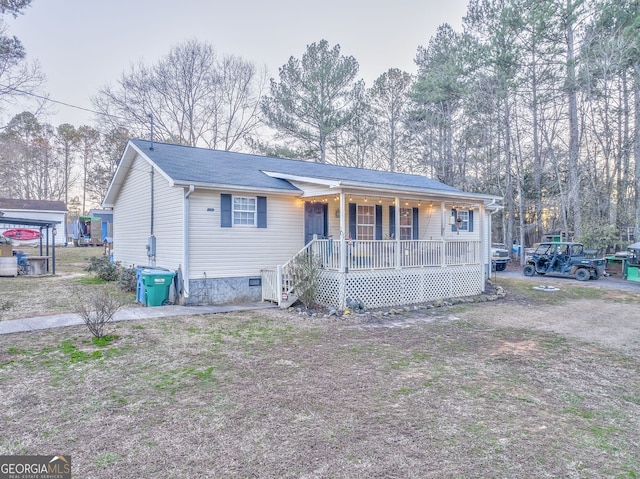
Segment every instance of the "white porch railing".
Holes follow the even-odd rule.
[[[481,241],[439,240],[355,240],[346,242],[346,255],[344,264],[348,271],[400,270],[414,268],[444,268],[452,266],[481,265]],[[293,286],[293,279],[291,265],[294,258],[303,254],[312,254],[319,258],[321,266],[324,270],[340,272],[341,264],[341,243],[330,239],[314,239],[285,264],[274,269],[266,269],[262,271],[263,300],[276,302],[282,307],[286,307],[297,300]]]
[[[391,240],[357,240],[347,242],[345,264],[349,270],[394,269],[401,268],[430,267],[475,264],[481,264],[481,241],[461,241],[405,240],[401,241]],[[329,239],[317,239],[309,243],[308,248],[321,259],[324,270],[340,270],[340,242]]]
[[[298,298],[294,289],[294,277],[292,267],[294,261],[298,256],[308,254],[315,254],[312,248],[314,244],[317,240],[314,240],[309,243],[288,261],[282,265],[278,265],[275,270],[271,269],[265,269],[261,270],[262,284],[262,300],[275,302],[281,307],[286,308],[295,302]]]

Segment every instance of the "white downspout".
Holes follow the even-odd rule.
[[[183,297],[188,298],[190,293],[189,290],[189,251],[190,253],[189,244],[189,229],[190,207],[189,198],[195,189],[194,185],[189,185],[189,189],[185,192],[183,210],[183,263],[182,267],[183,277]]]
[[[492,262],[491,264],[492,256],[491,250],[492,246],[492,216],[501,210],[496,203],[494,198],[491,203],[485,206],[491,209],[494,211],[490,211],[488,218],[488,243],[487,247],[488,263],[488,277],[491,278],[492,268]]]

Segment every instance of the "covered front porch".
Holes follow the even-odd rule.
[[[296,301],[294,265],[297,257],[312,257],[320,270],[317,303],[345,309],[348,299],[357,299],[370,308],[406,305],[453,297],[472,296],[483,292],[486,268],[490,261],[490,213],[493,205],[484,198],[447,198],[432,195],[394,196],[348,191],[329,195],[303,196],[305,220],[305,245],[290,261],[276,267],[262,270],[263,300],[276,302],[282,307],[287,307]]]
[[[445,298],[471,296],[481,293],[484,289],[484,276],[479,241],[374,241],[348,247],[347,267],[343,270],[335,266],[342,263],[340,253],[331,240],[314,239],[296,256],[309,255],[316,259],[320,270],[316,301],[321,305],[345,308],[348,299],[357,299],[369,308],[396,306],[420,303]],[[274,269],[266,269],[262,271],[263,300],[275,302],[281,307],[288,307],[298,299],[295,289],[296,279],[294,259]],[[359,245],[361,249],[360,254],[352,254]]]

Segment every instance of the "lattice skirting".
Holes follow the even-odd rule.
[[[483,274],[481,265],[442,268],[429,268],[394,270],[354,271],[347,273],[341,273],[330,271],[322,271],[317,299],[320,304],[341,308],[345,308],[346,298],[361,300],[369,308],[398,306],[433,301],[439,299],[479,295],[483,289]]]

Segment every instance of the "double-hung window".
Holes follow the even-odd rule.
[[[469,212],[468,210],[458,210],[457,213],[457,217],[460,223],[458,227],[459,232],[460,231],[470,231],[469,222],[470,217]]]
[[[224,193],[220,195],[220,223],[221,227],[229,228],[234,227],[248,227],[267,228],[267,197],[263,196],[250,197],[244,196],[235,196]]]
[[[413,240],[413,208],[400,208],[400,240]]]
[[[460,231],[467,232],[474,232],[474,227],[473,210],[460,210],[452,209],[451,212],[452,216],[451,221],[451,231],[460,233]]]
[[[365,205],[357,205],[357,239],[362,240],[375,240],[375,206]]]
[[[233,196],[233,226],[256,226],[256,197],[247,197]]]

